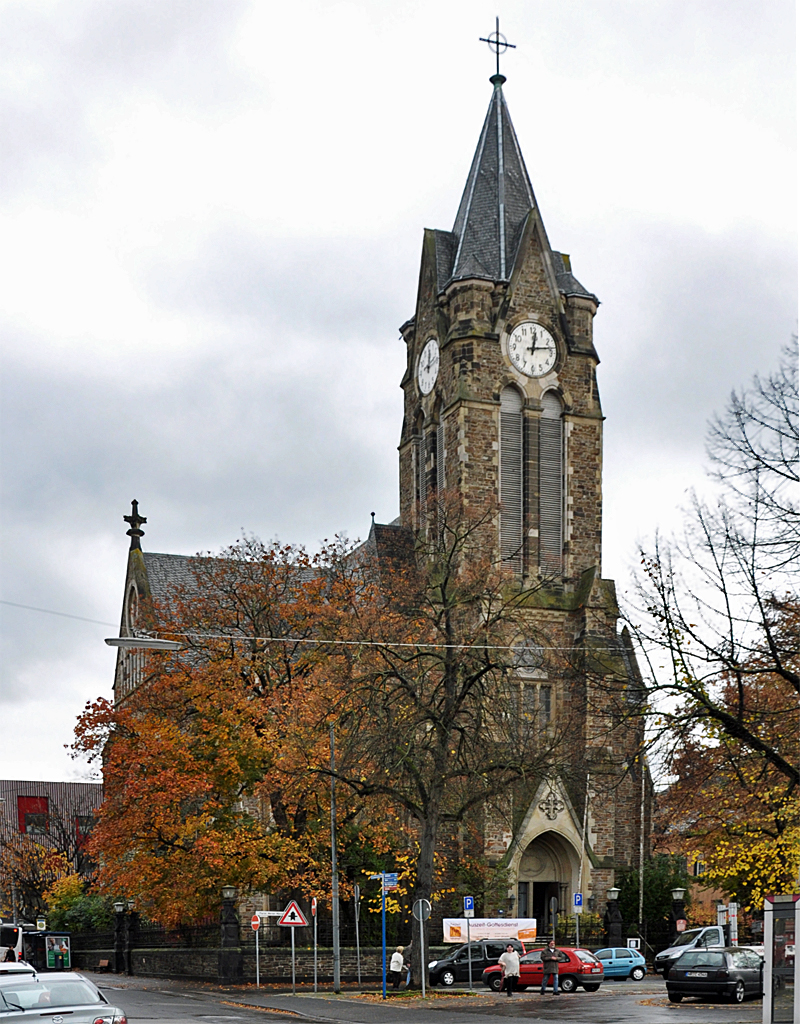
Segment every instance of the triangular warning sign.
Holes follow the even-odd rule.
[[[282,915],[278,920],[277,924],[281,926],[307,926],[308,922],[296,901],[292,900],[285,908]]]

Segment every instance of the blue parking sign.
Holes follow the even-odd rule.
[[[583,907],[583,893],[574,893],[574,907]]]
[[[464,915],[466,918],[470,918],[474,916],[474,897],[470,896],[466,896],[463,898],[464,906]]]

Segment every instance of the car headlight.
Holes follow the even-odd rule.
[[[433,961],[428,964],[428,969],[433,969],[439,961]]]

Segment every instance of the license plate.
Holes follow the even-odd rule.
[[[699,978],[708,978],[708,972],[692,971],[687,971],[685,974],[686,977]]]
[[[593,968],[591,969],[592,973],[600,973],[602,972],[602,968]]]

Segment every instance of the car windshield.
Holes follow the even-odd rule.
[[[677,940],[674,944],[675,947],[685,946],[691,944],[701,933],[702,929],[692,929],[694,930],[685,931]]]
[[[693,950],[685,952],[678,960],[676,965],[680,970],[693,969],[698,967],[721,968],[725,966],[725,956],[724,952],[704,950]]]
[[[51,1008],[102,1003],[103,999],[97,991],[85,982],[77,978],[70,980],[54,978],[45,980],[22,979],[0,985],[0,1009],[9,1010]]]
[[[527,954],[521,958],[521,963],[536,963],[541,962],[541,951],[534,951]]]

